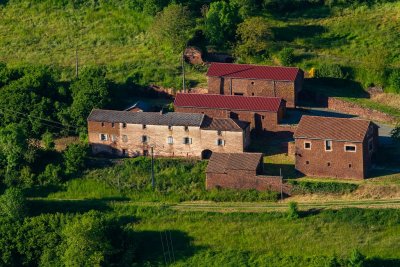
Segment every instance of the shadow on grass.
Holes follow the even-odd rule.
[[[319,214],[324,210],[320,208],[314,208],[304,211],[300,211],[299,213],[299,217],[302,218],[314,216]]]
[[[376,258],[370,258],[372,259],[367,259],[366,262],[365,266],[370,267],[380,266],[381,267],[396,267],[400,266],[400,259],[394,259]]]
[[[304,175],[295,170],[295,168],[294,164],[280,164],[268,163],[264,163],[264,174],[266,175],[279,176],[281,173],[284,179],[292,179],[304,177]]]
[[[193,238],[186,233],[178,230],[170,230],[157,231],[137,231],[134,235],[135,242],[137,245],[137,261],[140,266],[160,266],[173,264],[177,261],[187,258],[193,255],[205,247],[193,246]]]
[[[305,91],[317,93],[324,95],[327,97],[346,97],[365,98],[369,98],[369,94],[363,89],[362,85],[358,82],[347,79],[331,78],[309,78],[304,80],[304,84],[303,88]],[[300,94],[300,101],[302,100]]]
[[[321,34],[326,31],[325,27],[318,25],[302,25],[298,24],[300,25],[290,25],[282,27],[273,27],[272,30],[274,36],[277,41],[284,41],[291,42],[294,40],[298,38],[310,38]]]
[[[26,197],[47,197],[49,194],[57,192],[63,190],[63,187],[60,185],[48,185],[46,186],[36,186],[24,190],[24,193]]]

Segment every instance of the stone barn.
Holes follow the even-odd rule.
[[[361,179],[366,178],[371,167],[372,156],[377,151],[378,145],[378,126],[372,122],[367,120],[347,118],[339,118],[308,116],[302,116],[300,122],[294,135],[295,141],[295,169],[308,176],[328,177],[339,178],[352,178]]]
[[[194,113],[198,113],[205,114],[214,118],[230,118],[248,122],[250,123],[252,129],[259,131],[275,131],[280,130],[278,126],[281,122],[284,116],[286,108],[286,103],[282,98],[268,97],[250,97],[230,95],[195,94],[190,93],[180,93],[176,95],[174,103],[175,112]]]
[[[282,189],[287,195],[289,191],[289,187],[287,184],[283,184],[281,177],[277,176],[263,176],[263,153],[231,153],[225,154],[217,153],[213,153],[208,163],[206,171],[206,186],[207,190],[215,188],[242,189],[253,189],[261,191],[267,190],[276,191],[280,191]]]
[[[281,67],[243,64],[223,63],[212,63],[209,68],[207,73],[208,83],[208,93],[212,94],[231,95],[253,96],[274,97],[278,97],[286,100],[287,106],[292,108],[296,106],[298,95],[302,88],[304,76],[304,72],[300,69],[295,67]]]

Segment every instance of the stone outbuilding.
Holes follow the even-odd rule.
[[[175,112],[196,113],[205,114],[213,118],[230,118],[248,122],[250,123],[251,129],[255,129],[257,131],[273,131],[280,130],[278,126],[281,122],[284,116],[286,108],[286,103],[283,99],[274,97],[260,97],[252,96],[248,97],[244,96],[228,95],[205,94],[177,93],[174,103]]]
[[[295,141],[295,169],[308,176],[328,177],[337,178],[351,178],[362,179],[367,177],[370,169],[373,155],[377,150],[378,146],[378,126],[372,122],[367,120],[347,118],[317,117],[319,116],[302,116],[300,122],[294,135]]]
[[[238,189],[253,189],[261,191],[267,190],[280,192],[281,188],[287,195],[289,190],[289,185],[284,184],[280,176],[263,176],[263,153],[231,153],[225,154],[217,153],[213,153],[208,163],[206,171],[206,186],[207,190],[215,188]]]
[[[209,68],[207,73],[208,81],[208,93],[213,94],[251,96],[276,97],[283,98],[287,103],[287,107],[292,108],[296,106],[298,95],[301,90],[303,85],[304,73],[301,69],[294,67],[282,67],[244,64],[222,63],[212,63]]]
[[[203,114],[181,113],[136,112],[93,109],[88,118],[88,131],[89,143],[94,154],[104,153],[119,156],[133,157],[142,155],[147,156],[152,146],[156,156],[173,157],[182,157],[209,158],[213,152],[226,153],[242,153],[250,143],[250,134],[249,123],[228,118],[223,119],[215,118],[211,118]]]

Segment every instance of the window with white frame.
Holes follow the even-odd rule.
[[[311,148],[311,142],[307,141],[305,142],[304,143],[304,149],[306,149],[310,150]]]
[[[141,137],[142,144],[143,143],[147,143],[149,140],[148,136],[144,135]]]
[[[217,139],[216,141],[216,145],[219,146],[224,146],[225,145],[225,141],[221,139]]]
[[[124,142],[128,142],[128,136],[126,135],[122,135],[122,141]]]
[[[356,145],[345,145],[345,151],[348,152],[356,152]]]
[[[126,123],[122,123],[122,128],[126,128],[127,124]]]
[[[332,151],[332,140],[325,140],[325,151]]]
[[[183,140],[183,144],[192,144],[192,138],[186,137],[184,137]]]
[[[117,140],[117,136],[113,134],[112,136],[111,134],[111,140],[112,142],[116,142]]]
[[[167,143],[171,145],[172,143],[173,145],[173,137],[171,136],[170,135],[167,139]]]
[[[108,139],[108,135],[106,134],[101,133],[99,137],[101,141],[107,141]]]

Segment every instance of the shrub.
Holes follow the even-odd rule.
[[[21,220],[25,217],[26,213],[26,201],[24,196],[21,190],[16,188],[10,188],[5,191],[5,192],[0,198],[0,215],[14,220]]]
[[[289,183],[293,185],[293,191],[291,192],[302,194],[322,193],[343,194],[350,193],[357,189],[359,185],[355,184],[348,183],[332,182],[322,182],[300,181],[289,181]]]
[[[64,158],[65,174],[68,175],[72,175],[81,172],[84,168],[86,163],[86,159],[88,154],[88,148],[86,145],[82,144],[70,144],[64,152],[63,156]]]
[[[293,64],[294,60],[294,50],[295,49],[286,47],[287,48],[284,48],[279,52],[278,57],[281,64],[281,65],[286,66],[290,66]]]
[[[55,147],[54,139],[53,134],[47,131],[42,135],[42,141],[43,145],[46,150],[53,150]]]
[[[388,92],[396,93],[400,93],[400,69],[395,69],[397,70],[393,70],[390,75],[388,81],[389,86],[388,88]]]
[[[355,250],[353,250],[351,254],[349,259],[349,263],[348,266],[351,267],[361,267],[365,266],[365,256],[360,253],[356,248]]]
[[[287,218],[290,219],[295,219],[299,218],[299,215],[298,206],[296,202],[289,202],[288,213]]]
[[[315,77],[318,78],[337,78],[341,79],[345,78],[345,75],[342,68],[339,64],[334,64],[324,63],[318,67],[315,72]]]

